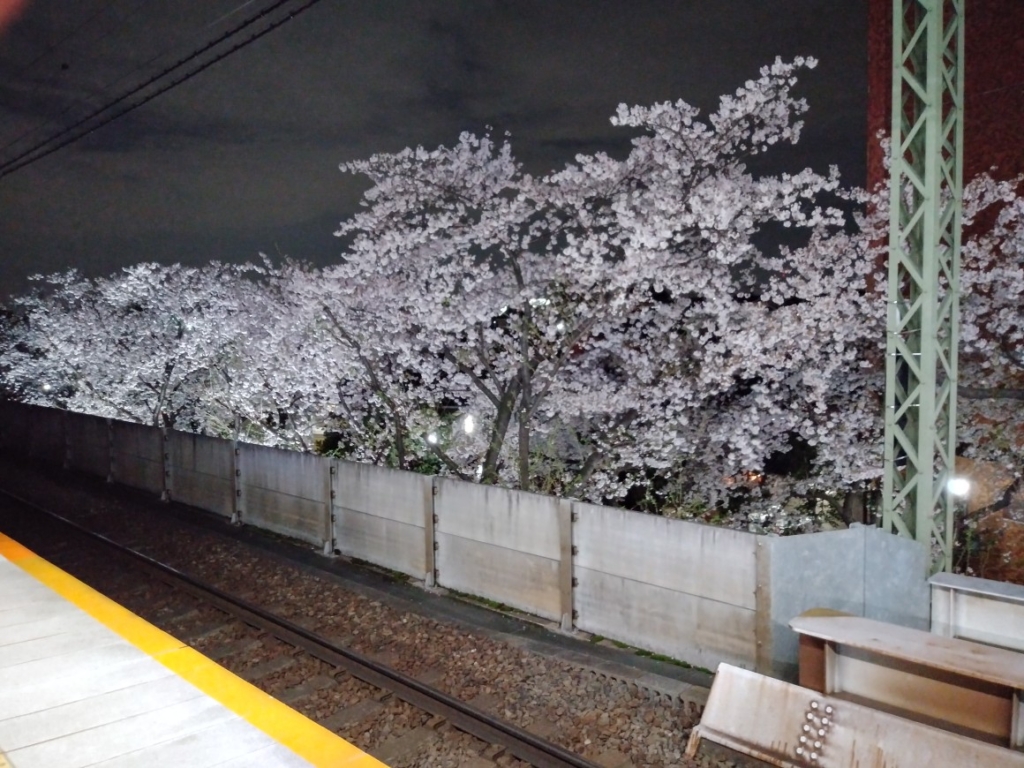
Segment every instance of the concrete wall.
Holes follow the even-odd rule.
[[[169,496],[172,500],[230,517],[234,514],[234,446],[231,441],[187,433],[168,432],[165,448],[168,455],[168,486]]]
[[[32,411],[37,410],[32,406],[13,403],[3,403],[0,407],[0,450],[17,452],[23,455],[29,454],[29,446],[30,434],[29,425]],[[63,443],[63,434],[62,429],[59,433],[59,440]],[[37,409],[42,411],[53,412],[46,409]]]
[[[764,670],[784,679],[796,679],[797,636],[788,626],[788,622],[808,609],[824,607],[879,620],[927,630],[929,625],[929,592],[927,580],[928,561],[923,545],[908,539],[897,537],[874,527],[854,524],[851,529],[783,537],[765,537],[770,565],[766,570],[770,586],[769,606],[770,625],[762,642],[770,642],[771,656]]]
[[[573,542],[577,550],[574,571],[578,584],[574,597],[578,627],[703,667],[714,668],[721,660],[751,669],[756,663],[756,535],[715,527],[587,504],[575,503],[578,518],[573,527]]]
[[[332,470],[331,487],[333,492],[334,546],[341,554],[370,562],[433,583],[433,517],[432,477],[364,464],[333,460],[330,465]]]
[[[74,466],[173,499],[413,576],[417,579],[495,601],[574,627],[710,669],[722,661],[792,679],[796,669],[796,636],[786,625],[808,608],[826,607],[920,628],[928,627],[929,603],[925,552],[920,545],[870,527],[781,538],[764,536],[488,486],[324,458],[118,422],[83,415],[14,404],[0,404],[0,443],[5,449],[61,465],[70,451]]]
[[[236,489],[242,491],[236,498],[236,507],[240,521],[309,543],[321,548],[330,543],[330,508],[328,472],[330,460],[319,456],[240,443],[238,447]]]
[[[105,479],[110,478],[111,462],[111,444],[110,425],[107,419],[88,415],[68,413],[66,417],[65,432],[68,449],[69,467]]]
[[[10,403],[4,403],[1,420],[3,424],[3,439],[6,449],[14,451],[21,456],[52,462],[64,463],[66,451],[64,427],[66,412],[43,407]]]
[[[435,480],[437,491],[435,501],[437,553],[436,560],[438,584],[505,604],[550,619],[561,621],[563,613],[560,580],[561,547],[559,531],[559,499],[443,478]]]
[[[160,495],[165,490],[164,481],[164,437],[163,430],[143,425],[119,421],[112,421],[113,467],[112,475],[114,481],[131,487],[145,490]]]

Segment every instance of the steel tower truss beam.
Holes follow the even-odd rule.
[[[883,503],[883,527],[925,543],[931,553],[933,570],[951,569],[955,507],[946,488],[955,460],[956,401],[962,180],[964,0],[894,0],[892,136]]]

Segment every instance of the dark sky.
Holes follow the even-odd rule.
[[[510,132],[515,154],[534,172],[554,170],[580,152],[603,150],[624,155],[630,134],[608,123],[618,103],[641,104],[682,98],[707,109],[777,56],[814,55],[821,64],[804,77],[799,91],[812,105],[802,143],[775,158],[787,170],[838,164],[848,184],[864,184],[866,103],[866,10],[864,0],[350,0],[322,0],[314,7],[188,82],[59,152],[0,180],[0,295],[23,290],[27,274],[77,267],[88,274],[106,274],[125,264],[149,260],[192,263],[254,259],[260,251],[331,263],[341,251],[333,233],[339,220],[354,209],[365,183],[338,172],[338,163],[408,146],[453,143],[462,130]],[[273,0],[35,0],[0,36],[0,147],[0,164],[112,99],[270,4]]]

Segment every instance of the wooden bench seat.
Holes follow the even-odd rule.
[[[1020,703],[1024,686],[1024,654],[850,615],[804,615],[791,620],[790,627],[800,635],[800,686],[832,695],[970,736],[1019,749],[1024,743],[1024,730]]]

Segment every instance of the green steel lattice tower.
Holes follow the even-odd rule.
[[[892,164],[891,171],[883,506],[883,527],[925,543],[931,553],[933,570],[951,569],[955,506],[946,488],[955,460],[956,401],[962,182],[964,35],[964,0],[894,0],[893,37]]]

